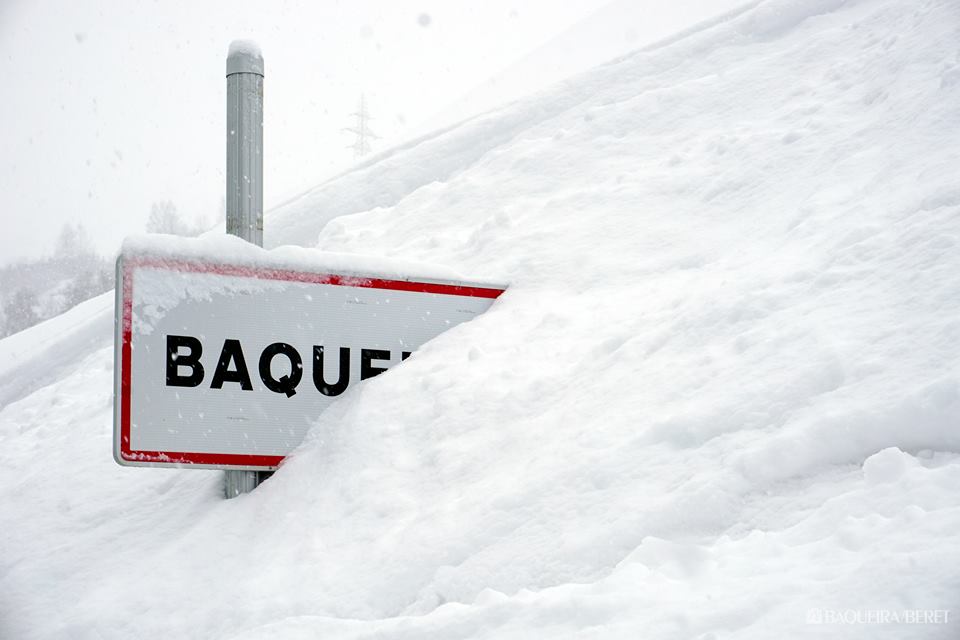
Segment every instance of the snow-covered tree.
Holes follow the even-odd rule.
[[[70,308],[102,292],[98,288],[97,274],[96,270],[83,270],[75,275],[68,285],[64,293],[65,297],[66,308]]]
[[[182,236],[193,237],[203,232],[208,226],[207,221],[202,217],[197,217],[192,224],[183,219],[172,201],[165,200],[153,203],[146,226],[147,233],[159,233]],[[225,202],[221,208],[225,210]],[[225,219],[225,213],[221,216]]]
[[[36,294],[30,289],[20,288],[9,298],[4,303],[4,314],[6,318],[6,334],[13,334],[36,324],[39,320],[36,309],[38,303]]]
[[[188,226],[181,218],[174,203],[168,200],[153,202],[145,230],[149,233],[159,233],[184,236],[193,235],[192,231]]]
[[[63,225],[57,239],[54,254],[54,259],[67,259],[91,256],[95,255],[92,243],[82,223],[72,224],[68,222]]]

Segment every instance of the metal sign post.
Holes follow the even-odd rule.
[[[249,41],[235,41],[230,45],[226,66],[227,94],[226,213],[226,232],[263,247],[263,96],[264,62],[258,47]],[[255,471],[227,470],[225,474],[225,494],[228,499],[251,491],[270,474]]]

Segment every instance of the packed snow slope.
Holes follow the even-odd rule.
[[[695,19],[719,15],[742,8],[744,0],[617,0],[613,0],[501,70],[441,109],[418,127],[422,133],[446,124],[456,122],[525,96],[535,90],[545,88],[570,76],[659,41],[689,27]]]
[[[277,474],[252,494],[224,502],[219,472],[119,468],[111,459],[112,351],[107,296],[0,344],[0,638],[708,638],[960,638],[960,185],[960,6],[953,0],[766,0],[674,40],[586,73],[527,100],[379,156],[267,216],[268,241],[436,263],[512,284],[488,313],[437,338],[402,365],[364,384],[318,417],[309,439]]]

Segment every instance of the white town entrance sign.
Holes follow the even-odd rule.
[[[205,468],[272,470],[299,444],[322,410],[354,385],[401,362],[427,340],[487,310],[504,288],[492,285],[369,274],[335,273],[299,268],[278,268],[266,260],[229,263],[125,249],[118,262],[114,455],[119,464],[141,466],[192,466]]]

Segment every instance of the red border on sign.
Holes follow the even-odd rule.
[[[495,299],[503,293],[503,289],[423,282],[381,279],[233,265],[215,264],[176,259],[168,260],[157,258],[123,259],[122,286],[122,313],[120,437],[120,455],[125,461],[158,464],[193,464],[250,467],[277,467],[286,456],[131,450],[131,398],[133,273],[135,268],[154,268],[182,272],[203,273],[295,282],[380,289]]]

